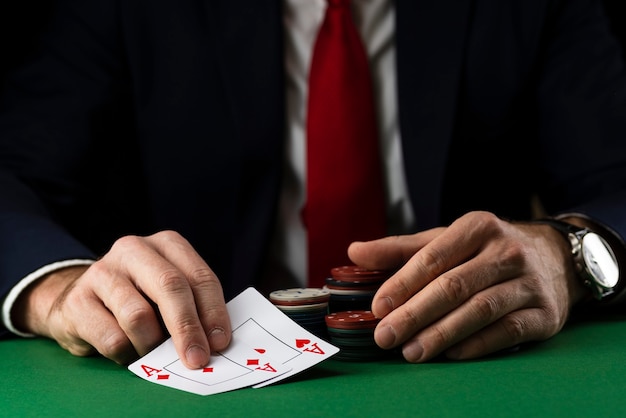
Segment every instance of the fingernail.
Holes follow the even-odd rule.
[[[189,366],[194,368],[198,368],[203,367],[207,364],[209,360],[209,356],[206,350],[201,347],[197,345],[192,345],[187,349],[186,356],[186,360]]]
[[[375,299],[372,305],[372,310],[377,317],[381,318],[393,311],[393,304],[390,297],[382,297]]]
[[[416,362],[420,360],[423,354],[423,346],[419,340],[415,340],[408,344],[405,344],[402,350],[403,357],[410,362]]]
[[[395,344],[396,340],[396,336],[395,329],[390,325],[385,325],[381,326],[379,325],[375,330],[375,335],[374,335],[376,343],[382,348],[385,349],[392,348]]]
[[[223,328],[219,327],[215,327],[210,331],[208,336],[209,342],[210,347],[217,350],[226,348],[228,344],[228,340],[225,332]]]

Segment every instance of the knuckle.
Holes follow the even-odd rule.
[[[131,346],[130,342],[126,335],[120,331],[113,333],[106,338],[98,348],[98,351],[105,357],[113,360],[124,357],[129,350]]]
[[[528,274],[524,276],[524,280],[520,282],[521,287],[524,292],[528,294],[533,295],[533,300],[538,304],[542,304],[542,301],[546,298],[545,291],[544,282],[545,280],[542,276],[534,274]]]
[[[422,249],[419,253],[419,257],[418,262],[412,264],[419,274],[426,274],[428,277],[439,274],[445,269],[445,261],[446,257],[433,247],[431,247]]]
[[[402,300],[407,300],[415,293],[412,287],[407,280],[397,280],[394,284],[395,286],[394,293],[399,294]],[[397,306],[397,301],[393,304]],[[396,298],[392,298],[393,301]]]
[[[219,284],[219,280],[213,271],[208,267],[200,267],[191,271],[190,276],[191,280],[198,286],[205,287],[209,289],[214,289],[215,285]]]
[[[101,259],[96,261],[90,266],[89,267],[89,276],[92,276],[101,277],[107,274],[108,274],[109,270],[107,265],[105,261],[102,260],[104,259]]]
[[[399,339],[403,341],[405,340],[416,331],[423,327],[422,321],[415,311],[410,309],[400,309],[396,311],[398,316],[395,323],[402,325],[398,329],[402,335],[401,334]]]
[[[64,344],[59,344],[74,356],[83,357],[94,355],[96,351],[92,346],[86,343],[68,343]]]
[[[482,321],[487,323],[491,323],[495,321],[499,316],[500,312],[500,303],[495,298],[491,296],[481,295],[476,295],[471,302],[472,307],[476,313],[477,317]]]
[[[73,283],[66,288],[63,291],[54,302],[49,312],[63,312],[66,307],[80,307],[84,306],[86,301],[90,299],[90,295],[84,286],[77,283]]]
[[[544,307],[542,310],[544,314],[542,322],[543,324],[544,333],[543,337],[548,338],[556,334],[560,331],[563,326],[565,322],[566,316],[562,316],[557,313],[558,311],[549,307]]]
[[[501,235],[504,231],[505,226],[505,222],[493,213],[485,211],[475,211],[470,213],[466,216],[469,216],[469,223],[473,225],[477,228],[481,230],[486,231],[494,235]]]
[[[224,305],[210,305],[212,306],[207,306],[203,308],[202,317],[207,318],[207,326],[210,328],[216,325],[221,325],[220,320],[228,315],[227,311]]]
[[[470,216],[472,216],[472,222],[473,222],[487,228],[499,229],[502,221],[494,214],[492,212],[482,211],[475,211],[470,213]]]
[[[157,279],[157,283],[159,287],[169,294],[176,293],[180,293],[185,291],[188,287],[188,283],[186,279],[178,270],[174,269],[169,269],[162,272]]]
[[[110,274],[109,268],[106,262],[102,259],[96,261],[90,266],[88,270],[88,274],[84,274],[83,277],[87,280],[91,278],[101,278],[106,275]]]
[[[428,340],[428,346],[433,348],[431,348],[433,352],[437,352],[449,345],[450,345],[454,338],[454,334],[446,327],[440,325],[438,326],[433,326],[430,331],[430,334]],[[426,345],[424,348],[426,349]]]
[[[60,326],[57,328],[51,330],[51,335],[57,342],[61,347],[68,351],[72,352],[73,347],[78,346],[82,343],[85,343],[80,339],[79,339],[73,331],[73,328],[69,324],[65,324],[65,326]]]
[[[168,243],[182,243],[187,241],[177,232],[173,230],[163,230],[151,236],[151,238]]]
[[[124,323],[123,329],[132,330],[139,329],[143,326],[149,321],[153,319],[154,313],[151,307],[143,304],[134,304],[127,307],[126,306],[122,308],[120,321]]]
[[[450,304],[457,305],[464,301],[467,297],[467,290],[463,278],[453,272],[449,272],[442,276],[435,282],[438,286],[441,299],[442,298]]]
[[[118,256],[122,256],[133,253],[139,248],[143,247],[145,245],[144,238],[136,235],[127,235],[117,239],[113,244],[109,252],[111,254],[117,254]]]
[[[527,256],[527,252],[524,247],[520,242],[514,241],[516,242],[509,242],[509,244],[502,247],[500,251],[499,258],[502,264],[511,265],[522,265]]]
[[[522,342],[525,336],[526,332],[527,324],[521,317],[513,315],[509,315],[501,319],[501,324],[504,330],[510,339],[514,344]]]
[[[174,325],[175,329],[179,335],[186,336],[190,336],[188,337],[199,335],[204,333],[204,329],[198,320],[190,317],[179,317],[175,319]]]
[[[87,343],[86,341],[79,337],[74,328],[70,323],[65,323],[65,324],[52,332],[52,336],[62,348],[71,353],[72,355],[82,357],[93,355],[96,351],[93,346]]]
[[[128,248],[132,248],[140,244],[142,240],[142,238],[136,235],[127,235],[122,237],[121,237],[116,240],[113,245],[114,248],[119,248],[123,249]]]

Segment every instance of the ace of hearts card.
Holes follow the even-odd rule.
[[[212,353],[210,361],[204,368],[192,370],[186,368],[177,356],[171,337],[148,354],[129,365],[128,369],[140,377],[154,383],[201,395],[209,395],[251,386],[258,388],[280,381],[313,366],[337,353],[339,349],[306,330],[285,315],[254,288],[248,288],[229,302],[227,306],[233,331],[230,346],[221,352]]]

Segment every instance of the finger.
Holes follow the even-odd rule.
[[[84,341],[94,347],[101,355],[118,363],[124,365],[137,358],[138,354],[127,335],[118,324],[116,318],[103,305],[95,303],[91,306],[89,314],[82,316],[87,319],[83,323],[76,328],[79,334],[83,336]]]
[[[454,346],[445,353],[448,358],[455,359],[472,359],[513,347],[525,342],[545,340],[556,334],[563,326],[551,320],[545,315],[545,311],[539,308],[533,308],[513,312],[509,314]]]
[[[62,299],[58,300],[51,312],[51,318],[52,328],[51,335],[60,345],[71,353],[78,356],[87,356],[99,351],[103,356],[123,365],[137,356],[129,340],[109,310],[105,308],[95,294],[78,284],[64,295]]]
[[[375,332],[375,339],[382,348],[391,348],[403,343],[420,331],[456,309],[478,293],[498,283],[515,276],[517,270],[514,263],[494,263],[490,261],[497,255],[488,250],[482,253],[459,266],[447,271],[424,287],[423,289],[383,318],[378,325]],[[486,294],[490,297],[495,297],[491,290]]]
[[[211,350],[216,351],[223,350],[228,346],[231,336],[231,325],[223,294],[223,290],[217,276],[184,238],[174,233],[163,233],[153,239],[159,242],[156,247],[160,254],[181,270],[190,283],[199,317],[205,332],[208,337]]]
[[[206,334],[198,316],[193,292],[186,276],[177,268],[155,251],[145,240],[138,237],[127,236],[120,239],[116,242],[110,252],[120,258],[120,266],[127,271],[135,286],[157,304],[166,327],[170,333],[178,354],[186,367],[193,369],[203,367],[208,363],[210,350]]]
[[[371,241],[363,242],[353,242],[348,248],[348,254],[351,260],[357,265],[373,270],[396,270],[406,263],[415,253],[443,232],[444,228],[438,228],[411,235],[405,235],[391,236]]]
[[[471,297],[468,301],[433,323],[423,329],[404,343],[402,352],[406,360],[412,362],[421,362],[431,359],[458,342],[462,341],[488,327],[510,313],[522,309],[532,303],[534,296],[527,287],[523,285],[521,280],[515,280],[490,287]]]
[[[403,304],[421,290],[429,283],[447,271],[463,263],[477,253],[485,241],[492,236],[495,230],[499,230],[494,217],[484,216],[474,217],[465,217],[454,223],[411,257],[409,261],[380,287],[373,299],[372,310],[375,315],[382,318]],[[458,284],[453,275],[449,282],[450,287]],[[474,218],[485,218],[482,223]],[[457,287],[451,287],[453,291]]]
[[[85,273],[84,280],[93,282],[93,291],[115,318],[119,326],[114,328],[121,328],[134,347],[134,351],[140,356],[145,355],[164,339],[165,335],[155,309],[137,289],[125,273],[117,270],[113,271],[106,266],[103,261],[98,261]],[[106,276],[108,280],[101,280]]]

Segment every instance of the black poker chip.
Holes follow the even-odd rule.
[[[391,271],[381,270],[370,270],[357,266],[352,265],[350,266],[341,266],[331,269],[331,276],[326,279],[324,288],[330,294],[329,303],[329,309],[330,313],[351,310],[366,310],[370,309],[373,298],[376,292],[379,288],[387,279],[391,275]]]
[[[370,310],[351,310],[328,314],[325,319],[328,330],[329,341],[334,345],[340,348],[340,352],[333,357],[338,360],[349,361],[371,361],[383,358],[389,353],[376,345],[374,338],[374,330],[379,321]]]
[[[269,298],[272,303],[288,317],[308,331],[321,338],[327,340],[327,328],[325,322],[325,317],[328,313],[328,309],[330,294],[327,290],[318,288],[293,288],[289,289],[277,290],[270,293]]]

